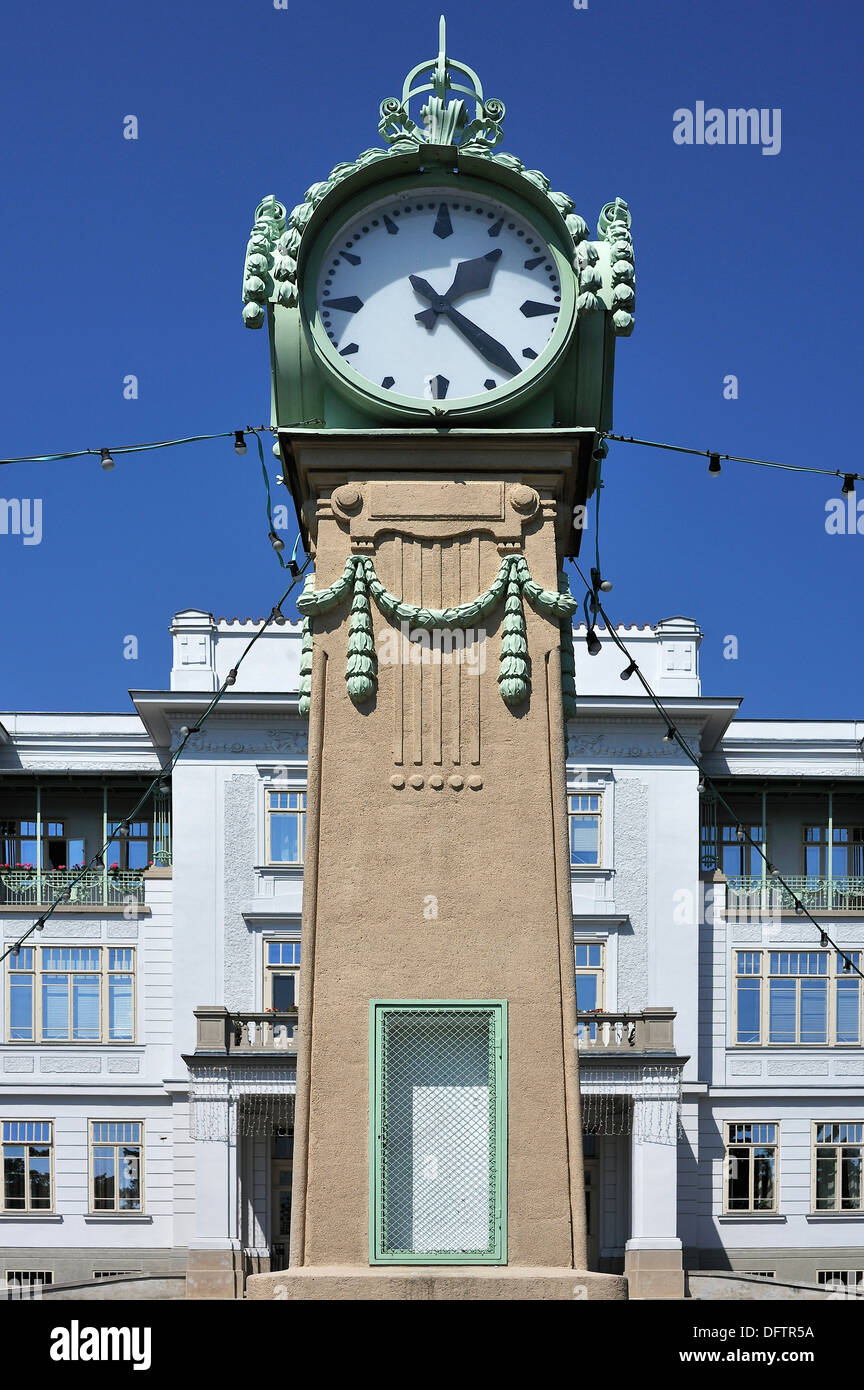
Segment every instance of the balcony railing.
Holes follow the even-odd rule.
[[[298,1020],[298,1010],[250,1012],[245,1011],[232,1013],[223,1006],[203,1006],[195,1009],[196,1025],[196,1054],[227,1055],[234,1057],[270,1055],[281,1052],[296,1053],[296,1032]]]
[[[144,903],[144,870],[113,871],[89,870],[82,875],[76,870],[42,870],[19,868],[0,868],[0,904],[10,907],[43,907],[49,905],[62,896],[61,906],[103,906],[124,907],[129,903]]]
[[[599,1011],[577,1012],[577,1044],[580,1052],[601,1055],[664,1053],[674,1054],[674,1027],[675,1011],[667,1008],[655,1008],[633,1013],[610,1013]]]
[[[821,877],[783,875],[789,891],[770,877],[729,876],[727,881],[728,907],[730,911],[751,913],[794,912],[794,896],[810,911],[864,911],[864,876]]]

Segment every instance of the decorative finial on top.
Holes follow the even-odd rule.
[[[482,85],[478,76],[470,67],[446,56],[446,20],[442,14],[439,23],[439,51],[436,59],[423,62],[410,71],[404,82],[401,99],[390,97],[381,103],[379,130],[394,152],[412,152],[422,145],[457,145],[468,152],[487,153],[502,140],[501,124],[505,114],[504,103],[494,98],[484,99]],[[422,125],[418,125],[411,117],[411,100],[425,93],[431,93],[419,112]],[[469,119],[468,106],[463,96],[474,101],[474,119]],[[451,91],[463,95],[448,101]]]

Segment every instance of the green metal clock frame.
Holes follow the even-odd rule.
[[[456,421],[468,423],[479,417],[486,421],[515,410],[540,392],[573,344],[578,286],[572,263],[572,240],[561,217],[559,227],[553,219],[554,207],[544,198],[542,207],[490,177],[488,162],[479,161],[485,178],[477,172],[467,175],[432,164],[417,173],[375,180],[371,198],[368,187],[345,198],[336,208],[321,204],[319,219],[314,213],[305,231],[297,271],[302,319],[310,349],[326,370],[335,390],[351,405],[376,419],[405,425]],[[367,380],[344,360],[328,338],[321,321],[316,294],[321,263],[338,230],[373,205],[416,189],[422,196],[425,185],[493,198],[529,223],[548,245],[555,262],[561,284],[561,308],[550,339],[536,360],[511,381],[476,396],[459,398],[451,404],[398,395]]]

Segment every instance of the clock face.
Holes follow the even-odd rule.
[[[456,402],[517,383],[550,343],[562,308],[559,267],[545,240],[525,218],[488,196],[435,188],[404,193],[369,207],[344,226],[330,244],[321,265],[316,291],[321,327],[348,370],[395,397]]]

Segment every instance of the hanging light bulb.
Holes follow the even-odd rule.
[[[709,475],[716,477],[721,474],[722,468],[721,470],[720,456],[716,453],[710,454],[710,459],[708,469]]]
[[[111,471],[115,466],[114,461],[108,449],[101,449],[101,465],[104,471]]]
[[[589,654],[594,656],[600,653],[602,649],[602,645],[596,634],[595,628],[590,627],[586,635],[586,641]]]
[[[232,686],[235,684],[237,677],[237,671],[236,667],[229,671],[225,679],[226,686]]]
[[[33,930],[39,932],[43,931],[46,924],[44,918],[40,918],[34,923]]]
[[[745,840],[745,833],[740,823],[736,829],[736,838],[739,843],[743,843]]]
[[[620,680],[629,680],[636,670],[636,663],[632,659],[629,664],[620,674]]]
[[[607,593],[612,591],[613,585],[611,581],[607,580],[602,580],[599,586],[600,590]]]
[[[234,433],[234,452],[239,455],[244,455],[247,451],[243,430],[236,430]]]
[[[697,784],[697,791],[700,796],[704,795],[706,788],[704,778],[700,777],[700,778]]]
[[[777,868],[772,863],[768,863],[767,867],[769,875],[776,879],[779,877],[779,872]]]
[[[847,495],[855,491],[855,474],[845,474],[841,490],[843,495]]]
[[[284,541],[282,541],[275,531],[270,531],[269,536],[270,542],[274,550],[278,553],[282,552],[285,547]]]
[[[121,822],[117,828],[117,834],[122,838],[128,837],[129,833],[129,828],[127,822]]]
[[[842,969],[843,973],[852,973],[852,962],[850,957],[844,955],[844,963]]]
[[[802,903],[796,898],[794,901],[794,905],[796,914],[800,916],[804,914],[804,908]]]
[[[824,930],[820,930],[820,946],[825,947],[830,946],[830,940],[827,934]]]
[[[663,741],[670,742],[675,742],[675,732],[672,726],[669,725],[663,737]]]

